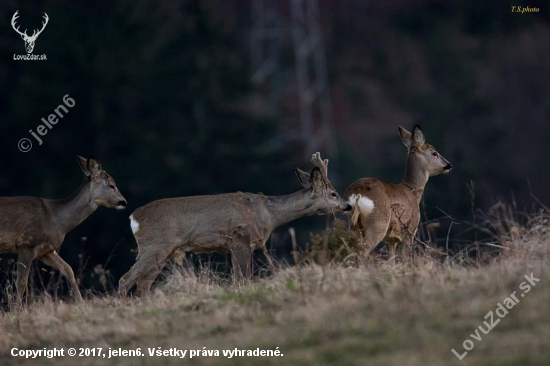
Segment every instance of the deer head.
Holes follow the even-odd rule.
[[[90,183],[89,200],[99,206],[121,209],[125,208],[128,203],[119,191],[113,178],[106,173],[102,168],[100,163],[96,159],[77,156],[77,160],[84,173],[88,178]]]
[[[316,214],[339,213],[351,210],[351,207],[347,201],[343,200],[334,188],[328,178],[328,159],[321,159],[320,153],[318,152],[313,155],[311,161],[315,167],[310,174],[307,173],[297,168],[295,170],[297,176],[304,188],[311,189],[311,201],[310,206],[315,209]]]
[[[440,155],[434,147],[426,142],[424,134],[418,124],[414,126],[412,133],[399,126],[399,131],[402,141],[409,151],[408,159],[414,166],[414,170],[421,174],[428,174],[429,177],[449,172],[453,166],[441,155]]]
[[[17,10],[12,18],[11,24],[14,30],[19,34],[20,34],[25,43],[25,48],[27,53],[32,53],[34,48],[35,42],[38,37],[45,28],[49,20],[46,12],[44,16],[45,21],[41,23],[43,24],[42,29],[38,31],[35,29],[30,37],[27,35],[26,30],[23,32],[19,31],[19,26],[16,27],[16,20],[19,16]]]

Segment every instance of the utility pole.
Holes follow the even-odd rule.
[[[251,46],[252,66],[252,81],[258,86],[266,86],[269,101],[275,115],[280,115],[282,95],[286,92],[285,83],[294,83],[300,110],[297,128],[295,132],[304,148],[305,155],[308,160],[313,152],[321,151],[333,161],[338,161],[338,151],[333,120],[333,113],[327,74],[326,58],[321,28],[319,22],[319,7],[318,0],[251,0],[252,12]],[[290,70],[284,70],[281,64],[282,50],[285,45],[293,48],[294,62]],[[288,5],[289,14],[284,16],[278,5]],[[338,180],[337,174],[333,174],[333,179]]]

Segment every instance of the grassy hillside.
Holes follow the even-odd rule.
[[[547,215],[539,215],[523,228],[507,221],[505,231],[494,244],[506,247],[484,265],[456,259],[434,260],[427,256],[413,258],[396,263],[384,260],[375,260],[357,267],[346,268],[335,263],[324,266],[314,265],[281,269],[273,277],[241,285],[230,285],[206,273],[194,278],[177,271],[147,299],[123,299],[112,296],[92,298],[80,305],[41,300],[23,309],[15,309],[0,315],[0,364],[86,365],[105,364],[132,365],[174,365],[183,363],[179,358],[148,356],[107,360],[93,357],[26,360],[9,356],[11,348],[30,349],[61,347],[92,347],[132,349],[140,347],[144,353],[153,347],[203,350],[246,349],[280,349],[283,357],[195,357],[185,363],[200,365],[287,365],[550,365],[550,262],[550,228]],[[514,292],[519,301],[487,335],[478,330],[481,342],[472,338],[488,312],[493,310]],[[459,354],[464,353],[463,342],[469,338],[475,347],[461,361],[450,351],[454,348]],[[540,279],[523,298],[525,274]]]

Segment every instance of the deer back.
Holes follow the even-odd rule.
[[[173,198],[157,200],[139,208],[132,213],[131,218],[134,235],[140,244],[145,245],[172,244],[178,246],[189,246],[188,250],[199,252],[213,250],[227,250],[232,242],[244,236],[249,236],[251,241],[266,239],[275,227],[272,218],[267,208],[267,197],[257,194],[237,192],[227,194]]]

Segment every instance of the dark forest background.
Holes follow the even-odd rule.
[[[0,5],[0,100],[2,143],[0,147],[0,196],[28,195],[59,199],[74,192],[84,178],[74,156],[96,156],[130,203],[125,212],[101,208],[67,236],[60,254],[82,276],[84,289],[97,285],[92,268],[102,264],[116,281],[133,263],[135,243],[127,220],[132,211],[147,202],[166,197],[249,191],[273,195],[290,193],[301,188],[293,173],[293,168],[311,169],[303,141],[292,137],[299,115],[295,81],[291,78],[281,80],[285,89],[279,109],[270,108],[265,87],[251,83],[251,2],[219,0],[78,2],[74,1],[4,1]],[[534,195],[542,202],[550,201],[548,151],[550,132],[550,8],[541,3],[517,4],[506,1],[410,1],[320,0],[320,17],[332,104],[337,158],[320,149],[331,162],[329,172],[339,192],[359,177],[372,176],[397,183],[403,176],[406,153],[397,133],[398,124],[410,128],[420,122],[429,142],[454,165],[451,174],[430,179],[424,199],[427,218],[442,217],[442,210],[464,225],[450,232],[458,251],[474,209],[487,210],[499,199],[514,205],[518,211],[532,209]],[[59,104],[67,93],[77,104],[29,153],[20,152],[16,144],[38,126]],[[311,232],[321,231],[328,221],[323,217],[303,218],[277,230],[269,246],[283,259],[290,249],[287,226],[296,227],[299,243],[304,246]],[[51,20],[36,42],[34,54],[47,54],[48,61],[13,61],[13,54],[25,54],[22,39],[11,29],[10,20],[19,9],[21,29],[39,28],[45,11]],[[293,67],[292,45],[280,44],[284,66]],[[10,255],[2,254],[0,281],[9,280]],[[511,12],[511,5],[538,6],[541,12],[520,14]],[[278,1],[282,17],[289,9],[286,1]],[[446,220],[439,229],[441,238],[447,234]]]

